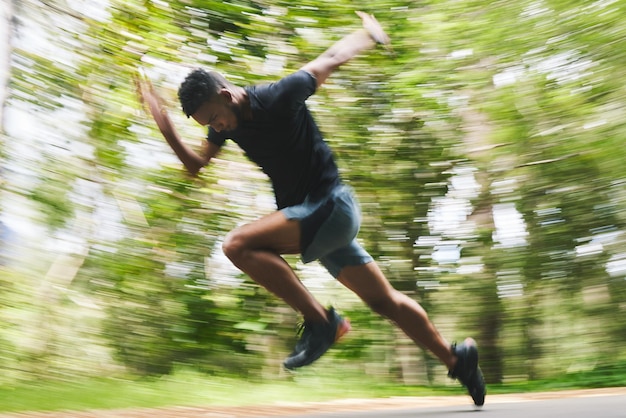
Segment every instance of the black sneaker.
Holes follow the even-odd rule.
[[[452,350],[458,360],[453,370],[449,371],[448,376],[457,379],[466,387],[476,406],[483,406],[486,392],[486,388],[482,372],[478,364],[478,350],[476,346],[476,342],[471,338],[467,338],[461,345],[452,344]]]
[[[290,370],[311,364],[318,359],[338,340],[351,329],[349,321],[343,318],[331,307],[328,312],[328,323],[314,323],[305,321],[301,328],[301,335],[296,345],[294,350],[283,363],[284,367]]]

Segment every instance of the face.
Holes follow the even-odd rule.
[[[223,91],[217,100],[204,102],[191,117],[198,123],[203,126],[209,126],[218,132],[233,130],[238,126],[238,120],[235,105],[232,100],[230,93]]]

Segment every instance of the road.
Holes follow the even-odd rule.
[[[409,418],[466,418],[470,412],[474,418],[566,418],[588,418],[592,417],[603,418],[626,418],[626,393],[607,395],[595,395],[532,400],[528,397],[515,399],[514,397],[496,397],[482,408],[478,409],[468,405],[459,405],[378,410],[370,411],[293,415],[294,418]]]
[[[317,403],[313,402],[307,403],[286,402],[270,405],[238,407],[177,407],[150,409],[137,409],[47,412],[27,412],[7,414],[0,414],[0,418],[264,418],[275,417],[308,418],[466,418],[568,418],[626,418],[626,387],[618,388],[504,395],[487,395],[485,407],[478,409],[473,406],[468,396],[411,397],[403,397],[380,399],[351,399]]]

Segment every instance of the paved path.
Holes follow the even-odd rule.
[[[0,414],[0,418],[254,418],[281,417],[306,418],[468,418],[467,412],[474,418],[626,418],[626,387],[619,388],[506,395],[487,395],[485,407],[478,409],[473,406],[469,396],[424,397],[405,397],[378,399],[353,399],[319,403],[289,403],[252,407],[182,407],[151,409],[131,409],[100,411]]]
[[[306,418],[467,418],[469,412],[473,418],[626,418],[626,391],[622,390],[613,394],[592,392],[575,396],[564,395],[560,398],[544,398],[540,396],[534,400],[532,396],[496,396],[483,407],[479,409],[472,406],[458,404],[445,406],[427,407],[390,408],[385,410],[298,415],[291,415],[291,417]]]

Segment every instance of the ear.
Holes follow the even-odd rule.
[[[233,101],[233,96],[231,92],[226,88],[222,88],[219,93],[219,96],[227,102],[230,103]]]

